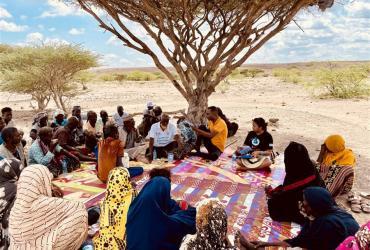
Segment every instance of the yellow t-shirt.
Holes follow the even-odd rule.
[[[208,127],[212,134],[215,130],[216,134],[211,140],[212,144],[216,146],[223,152],[225,148],[227,139],[228,131],[227,126],[223,119],[222,119],[219,117],[215,122],[209,121],[208,122]]]

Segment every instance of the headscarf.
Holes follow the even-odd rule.
[[[303,192],[304,198],[315,213],[321,216],[332,212],[338,209],[337,205],[335,201],[332,197],[330,193],[327,189],[319,187],[307,187]]]
[[[53,119],[54,123],[60,125],[57,123],[56,118],[58,115],[63,115],[65,117],[65,112],[62,110],[58,109],[54,112],[53,117]],[[62,123],[61,125],[60,123],[61,126],[65,126],[67,123],[67,121],[68,120],[64,119]],[[78,120],[78,119],[76,116],[77,120]]]
[[[138,249],[179,249],[183,237],[187,234],[193,234],[196,232],[195,223],[196,210],[192,207],[182,211],[175,201],[171,199],[170,195],[171,187],[170,182],[167,178],[158,176],[151,179],[143,188],[139,194],[131,204],[128,214],[128,219],[126,224],[127,238],[127,250]]]
[[[10,159],[4,159],[0,161],[0,219],[2,224],[2,228],[8,228],[8,221],[9,211],[11,208],[16,195],[17,187],[17,182],[21,172],[23,168],[23,166],[19,160],[14,158]]]
[[[336,165],[341,166],[354,166],[354,165],[356,161],[354,154],[351,149],[346,148],[345,145],[345,141],[343,137],[339,135],[331,135],[325,140],[325,144],[327,148],[330,152],[327,152],[324,156],[323,161],[322,163],[326,166]]]
[[[286,176],[284,180],[284,186],[300,181],[310,176],[315,176],[319,182],[322,182],[317,170],[314,165],[310,158],[307,150],[305,146],[301,144],[295,142],[291,142],[285,150],[284,155],[284,160],[285,166]]]
[[[17,196],[10,214],[9,223],[9,232],[11,240],[10,248],[15,249],[22,249],[26,248],[35,249],[78,249],[87,236],[87,213],[83,204],[79,202],[70,201],[60,198],[56,198],[52,197],[51,185],[52,175],[46,166],[40,165],[31,165],[23,170],[18,181]]]
[[[44,112],[40,112],[35,115],[34,118],[32,125],[39,125],[40,122],[43,118],[48,117],[48,113],[46,111]],[[55,119],[55,116],[54,117]]]
[[[355,235],[359,228],[359,225],[351,215],[338,207],[331,195],[325,188],[317,187],[308,187],[303,191],[305,200],[312,211],[314,218],[304,224],[298,236],[292,239],[285,240],[291,247],[298,247],[306,249],[336,249],[340,243],[348,237]]]
[[[126,244],[125,240],[126,232],[126,227],[127,215],[131,202],[135,196],[135,191],[130,182],[130,176],[128,170],[122,167],[116,167],[110,171],[108,179],[107,190],[104,199],[101,204],[100,225],[100,231],[98,236],[94,240],[95,249],[126,249]]]
[[[234,249],[229,247],[228,248],[227,235],[227,215],[224,207],[219,200],[215,199],[206,199],[197,207],[197,211],[196,222],[197,232],[195,238],[191,239],[187,244],[185,249],[198,250],[210,250],[217,249],[221,250],[228,249]]]
[[[364,225],[363,225],[355,235],[356,236],[351,236],[346,239],[337,249],[338,250],[369,250],[370,248],[370,221],[369,221]]]

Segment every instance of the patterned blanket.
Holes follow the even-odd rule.
[[[86,207],[90,207],[97,204],[104,196],[106,185],[100,181],[97,177],[95,169],[95,164],[83,163],[81,166],[81,168],[71,173],[64,174],[53,180],[53,183],[58,186],[63,190],[64,194],[64,198],[71,200],[79,201],[84,203]]]
[[[144,166],[145,171],[143,175],[132,179],[137,183],[139,191],[149,179],[148,173],[151,168],[160,166],[170,168],[172,173],[172,185],[171,190],[173,199],[182,199],[194,206],[202,199],[210,197],[216,197],[225,205],[228,216],[229,231],[229,235],[233,235],[240,230],[250,240],[261,240],[266,241],[281,240],[295,236],[299,230],[299,226],[294,224],[273,222],[268,215],[264,190],[264,186],[268,184],[275,186],[282,182],[285,174],[282,159],[278,157],[272,171],[244,172],[237,172],[235,163],[229,158],[230,152],[225,152],[218,161],[212,162],[207,162],[197,157],[193,157],[170,164],[160,161]],[[105,185],[98,180],[94,170],[88,165],[84,165],[83,169],[61,177],[53,182],[64,189],[66,199],[81,200],[87,207],[97,204],[99,200],[103,198]],[[140,165],[138,162],[130,165]]]

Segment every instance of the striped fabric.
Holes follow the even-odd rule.
[[[324,181],[327,188],[334,198],[335,197],[339,195],[345,194],[351,191],[353,186],[354,180],[354,167],[352,166],[344,166],[332,165],[330,166],[318,166],[319,172],[321,176]]]
[[[51,188],[52,175],[46,167],[41,165],[33,165],[24,169],[20,176],[17,189],[17,197],[13,208],[11,211],[9,221],[10,247],[12,249],[26,250],[30,249],[34,250],[41,249],[45,250],[54,249],[78,249],[86,238],[87,234],[87,211],[82,203],[52,197]]]

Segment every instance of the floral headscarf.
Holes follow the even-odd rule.
[[[207,199],[198,204],[197,209],[196,223],[197,231],[195,238],[191,239],[187,244],[187,249],[197,250],[210,250],[217,249],[222,250],[229,249],[233,249],[228,246],[227,235],[227,215],[224,207],[219,200],[215,199]]]

